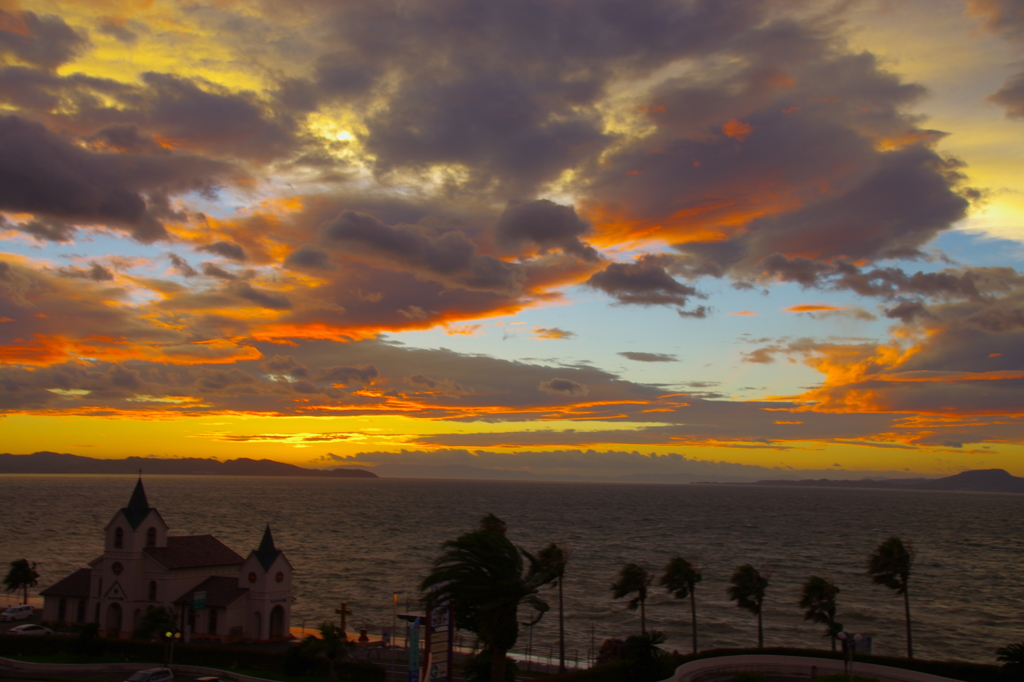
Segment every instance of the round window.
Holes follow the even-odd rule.
[[[248,581],[251,583],[255,583],[257,579],[257,576],[255,572],[250,572],[248,575]]]
[[[280,583],[284,581],[284,576],[283,572],[278,571],[275,577],[276,582]]]
[[[115,575],[120,575],[123,570],[123,565],[119,562],[114,562],[112,565],[112,570]]]

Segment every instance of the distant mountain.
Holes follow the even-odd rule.
[[[938,479],[902,479],[894,480],[864,479],[856,481],[823,479],[813,480],[764,480],[756,482],[755,485],[815,487],[897,489],[980,492],[1024,493],[1024,478],[1016,477],[1001,469],[967,471],[951,476]]]
[[[101,459],[45,451],[26,455],[0,454],[0,474],[135,474],[141,470],[143,474],[158,475],[207,475],[312,477],[333,478],[379,478],[375,473],[361,469],[336,468],[329,471],[310,469],[266,459],[259,460],[240,458],[223,462],[213,459],[191,458],[170,459],[135,457],[120,459]]]

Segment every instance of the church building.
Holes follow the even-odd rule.
[[[268,524],[259,546],[244,558],[211,535],[173,536],[158,511],[150,506],[140,477],[127,507],[119,510],[105,529],[104,553],[84,567],[41,592],[44,599],[42,620],[67,623],[98,622],[104,635],[116,638],[130,637],[148,608],[158,606],[169,608],[190,638],[221,642],[278,640],[290,638],[293,568],[284,553],[276,548]]]

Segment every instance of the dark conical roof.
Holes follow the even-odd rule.
[[[122,511],[133,529],[137,529],[152,509],[149,505],[143,485],[140,475],[128,505]]]
[[[268,571],[280,552],[275,546],[269,524],[267,524],[259,548],[254,552],[264,570]]]

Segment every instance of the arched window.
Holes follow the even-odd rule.
[[[155,527],[151,527],[147,530],[146,541],[146,547],[156,547],[156,531]]]
[[[86,605],[86,599],[80,598],[78,602],[76,614],[76,623],[82,623],[85,621]]]
[[[122,527],[116,527],[114,535],[114,548],[120,549],[123,548],[123,537],[124,535]]]
[[[157,601],[157,585],[156,581],[150,581],[149,586],[148,593],[148,597],[149,601]]]

